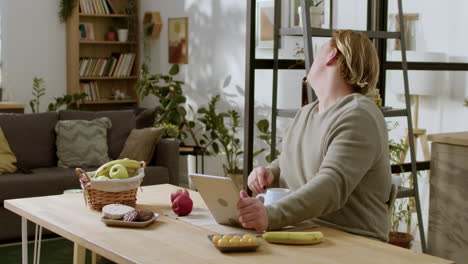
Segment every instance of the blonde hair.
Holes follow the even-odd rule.
[[[350,84],[355,91],[364,95],[371,89],[375,88],[378,80],[379,72],[379,61],[376,50],[372,42],[363,33],[350,30],[336,30],[333,34],[330,44],[331,48],[337,48],[338,52],[337,63],[340,68],[342,76],[347,83]]]

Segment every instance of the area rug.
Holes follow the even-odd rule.
[[[68,240],[61,238],[54,238],[52,239],[43,240],[41,246],[40,263],[55,264],[68,264],[72,263],[73,259],[73,243]],[[0,245],[0,263],[5,264],[18,264],[22,263],[22,258],[21,243],[16,243],[12,244]],[[29,263],[32,263],[33,257],[34,243],[30,242],[28,245],[28,253]],[[86,260],[86,264],[91,263],[91,255],[89,251],[87,251]],[[115,263],[103,258],[100,263],[104,264],[108,264]]]

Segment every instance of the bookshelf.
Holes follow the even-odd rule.
[[[80,0],[67,22],[67,93],[71,94],[79,92],[86,92],[90,95],[88,88],[92,82],[92,89],[99,90],[91,93],[91,97],[81,103],[81,109],[97,111],[102,110],[113,110],[138,106],[138,99],[133,87],[139,78],[140,60],[139,41],[139,16],[140,0],[100,0],[99,4],[111,1],[112,5],[117,13],[89,13],[83,13],[80,8],[80,3],[98,1],[94,0]],[[129,39],[125,42],[105,40],[105,34],[111,29],[128,28],[128,21],[129,15],[123,14],[125,7],[131,2],[136,4],[136,15],[134,28],[129,28]],[[79,24],[91,25],[94,37],[89,39],[88,27],[86,30],[88,37],[82,40],[82,31]],[[88,64],[83,65],[85,60],[89,62],[94,59],[100,59],[102,64],[95,64],[96,71],[87,71]],[[124,70],[118,74],[112,74],[112,63],[116,65],[122,55],[122,66]],[[134,54],[134,57],[125,62],[122,54]],[[114,97],[115,91],[119,91],[125,95],[118,99]],[[99,67],[102,67],[100,72]]]

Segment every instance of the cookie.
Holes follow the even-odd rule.
[[[138,221],[147,221],[153,218],[154,217],[154,213],[152,211],[148,210],[137,210],[138,214]]]
[[[125,214],[129,212],[135,210],[132,207],[120,204],[111,204],[104,206],[102,209],[102,211],[104,218],[117,220],[121,220]]]
[[[136,210],[132,210],[134,211],[131,211],[127,213],[123,216],[123,220],[128,222],[132,222],[137,220],[138,216],[138,212]]]

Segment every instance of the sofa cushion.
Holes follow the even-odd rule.
[[[2,175],[0,178],[0,203],[8,199],[53,195],[62,194],[64,190],[71,189],[80,189],[81,187],[78,177],[73,168],[66,168],[54,167],[52,168],[44,168],[34,169],[32,174],[23,174],[19,173]],[[167,168],[158,166],[150,166],[145,168],[145,176],[142,183],[142,186],[169,183],[169,173]],[[94,171],[98,168],[85,168],[84,171]]]
[[[135,127],[135,117],[132,110],[118,111],[108,111],[94,112],[74,110],[64,110],[59,112],[59,120],[90,120],[102,117],[107,117],[111,120],[112,126],[108,131],[108,137],[109,157],[112,159],[117,159],[123,148],[125,142],[132,129],[136,128]]]
[[[64,182],[75,181],[76,183],[76,187],[79,188],[79,183],[78,178],[75,174],[74,170],[66,168],[53,167],[51,168],[44,168],[34,169],[32,174],[24,174],[18,173],[1,175],[0,180],[0,201],[10,199],[40,196],[61,194],[65,188]]]
[[[0,128],[0,174],[9,173],[13,173],[18,169],[12,164],[17,161],[15,156],[10,147],[4,135],[1,126]]]
[[[27,168],[55,167],[57,163],[55,141],[56,135],[54,131],[55,124],[58,120],[58,114],[55,112],[49,112],[45,113],[25,114],[0,114],[0,125],[8,142],[18,161],[19,166]]]
[[[86,120],[62,120],[58,121],[55,128],[57,135],[57,146],[58,166],[61,167],[71,168],[76,167],[86,167],[99,166],[109,161],[107,139],[107,131],[111,126],[111,121],[106,117],[102,117],[90,121]]]
[[[144,109],[146,110],[140,112],[136,117],[136,128],[139,129],[148,127],[152,127],[154,125],[156,116],[156,108],[151,108],[147,109]]]
[[[164,128],[157,128],[152,127],[148,128],[138,129],[133,129],[126,141],[123,149],[119,156],[120,159],[127,158],[140,161],[145,161],[147,165],[150,163],[153,156],[156,145],[160,140],[165,130]]]

